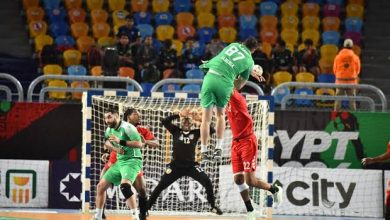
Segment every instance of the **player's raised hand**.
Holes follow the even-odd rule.
[[[202,110],[199,108],[194,108],[196,109],[192,109],[190,112],[192,119],[196,122],[201,122],[202,120]]]
[[[188,117],[190,114],[190,110],[188,106],[187,108],[185,108],[179,113],[180,117]]]

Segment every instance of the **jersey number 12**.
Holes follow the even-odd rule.
[[[233,61],[235,61],[240,60],[245,58],[245,54],[244,56],[243,52],[239,51],[239,50],[236,46],[231,46],[227,51],[226,49],[225,54],[230,57],[232,57],[232,60]],[[231,56],[235,56],[233,57]]]

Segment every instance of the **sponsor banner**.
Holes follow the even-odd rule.
[[[81,166],[79,162],[70,162],[65,160],[63,161],[51,161],[49,199],[49,208],[66,209],[81,209],[81,190],[82,186],[81,181]]]
[[[0,207],[48,207],[48,192],[49,162],[47,161],[19,160],[0,160]]]
[[[276,113],[275,125],[276,129],[275,148],[274,161],[278,166],[289,167],[305,167],[328,168],[362,168],[361,159],[365,157],[371,157],[383,154],[386,150],[390,135],[390,130],[388,127],[390,123],[390,113],[342,112],[322,112],[280,111]]]

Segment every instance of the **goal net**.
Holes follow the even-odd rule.
[[[141,125],[149,128],[160,144],[160,148],[143,148],[144,175],[147,185],[147,191],[149,195],[157,185],[171,159],[172,151],[172,136],[161,124],[162,119],[176,111],[186,108],[200,108],[200,101],[196,98],[163,98],[116,96],[99,96],[95,95],[83,103],[83,113],[85,126],[83,138],[84,146],[83,165],[84,174],[83,189],[85,197],[83,208],[86,211],[95,209],[96,191],[96,186],[99,180],[101,169],[105,166],[100,157],[104,151],[103,147],[104,141],[104,132],[106,128],[103,117],[104,110],[109,107],[118,107],[121,118],[127,108],[136,108],[141,114]],[[197,149],[196,158],[212,181],[217,205],[226,213],[230,213],[234,215],[247,212],[241,198],[239,192],[233,181],[230,156],[230,145],[232,137],[229,124],[227,123],[221,162],[211,162],[201,163],[200,158],[200,145]],[[163,212],[163,214],[193,214],[208,213],[210,207],[206,199],[205,189],[199,183],[188,177],[182,177],[161,193],[151,212]],[[254,99],[248,100],[248,107],[254,121],[254,128],[259,141],[258,167],[256,171],[256,175],[266,181],[272,182],[272,159],[267,156],[272,155],[273,147],[272,127],[273,121],[273,112],[269,111],[270,105],[268,100],[259,100],[257,95]],[[259,216],[271,215],[270,207],[272,202],[269,195],[264,190],[250,189],[252,200],[255,204]],[[116,212],[124,212],[128,209],[120,192],[116,186],[107,190],[106,210]],[[209,149],[212,151],[215,145],[215,134],[210,141]],[[215,127],[215,117],[212,123]]]

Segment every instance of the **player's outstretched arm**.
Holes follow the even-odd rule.
[[[390,153],[387,152],[383,154],[376,157],[371,158],[371,157],[361,159],[363,160],[361,161],[363,166],[364,166],[375,163],[384,162],[390,159]]]

